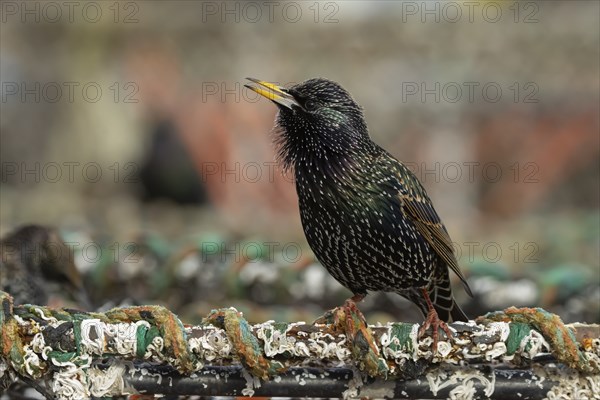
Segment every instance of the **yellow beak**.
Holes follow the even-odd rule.
[[[275,84],[263,81],[253,78],[245,78],[253,83],[244,85],[246,87],[272,101],[279,105],[292,109],[293,106],[301,107],[294,97],[288,93],[286,89]]]

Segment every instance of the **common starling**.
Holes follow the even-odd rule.
[[[362,300],[369,291],[395,292],[414,302],[427,318],[418,333],[421,337],[431,326],[435,350],[439,327],[451,338],[450,332],[445,322],[469,320],[453,298],[449,277],[449,268],[453,270],[463,282],[466,291],[471,295],[469,287],[459,268],[448,233],[419,180],[405,165],[371,140],[361,107],[356,103],[348,92],[335,82],[321,78],[311,79],[288,88],[248,77],[251,82],[247,87],[275,103],[279,110],[275,121],[274,138],[277,150],[277,157],[284,170],[293,172],[299,203],[301,220],[306,238],[315,255],[333,277],[355,294],[350,300],[356,302]]]
[[[84,290],[81,276],[74,263],[71,251],[62,240],[57,230],[39,225],[26,225],[15,230],[0,241],[0,289],[12,295],[15,304],[24,304],[47,305],[51,295],[63,296],[68,295],[84,308],[89,308],[90,304],[87,295]]]

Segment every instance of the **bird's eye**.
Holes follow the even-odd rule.
[[[317,109],[317,104],[316,102],[311,100],[307,100],[304,106],[307,111],[313,111]]]

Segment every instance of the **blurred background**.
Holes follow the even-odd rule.
[[[190,323],[197,322],[213,308],[235,306],[253,323],[269,319],[310,321],[344,301],[351,294],[328,276],[309,249],[301,229],[293,180],[276,167],[269,134],[277,108],[242,86],[248,76],[288,85],[319,75],[340,82],[364,108],[372,139],[409,165],[428,190],[455,243],[457,255],[476,296],[470,300],[458,284],[455,295],[471,317],[510,306],[541,306],[561,315],[565,321],[600,322],[600,151],[599,134],[600,80],[600,3],[587,1],[419,2],[356,1],[350,2],[127,1],[121,2],[2,2],[0,42],[1,116],[0,234],[5,238],[25,223],[53,227],[65,243],[89,297],[89,309],[125,304],[164,304]],[[416,308],[394,294],[372,294],[360,305],[369,321],[421,321]],[[50,304],[84,306],[60,287],[76,273],[69,272],[42,284]],[[44,244],[26,242],[11,249],[12,255],[39,250]],[[40,265],[41,269],[66,268],[57,262]],[[22,290],[14,281],[11,290]]]

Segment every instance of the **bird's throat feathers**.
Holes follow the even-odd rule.
[[[334,124],[322,124],[318,121],[311,121],[304,118],[298,118],[285,111],[280,111],[276,119],[276,123],[273,132],[273,140],[276,146],[277,160],[284,170],[293,172],[298,169],[336,175],[347,173],[354,170],[360,163],[369,158],[369,155],[376,147],[369,137],[366,125],[361,121],[360,125],[340,117]]]

